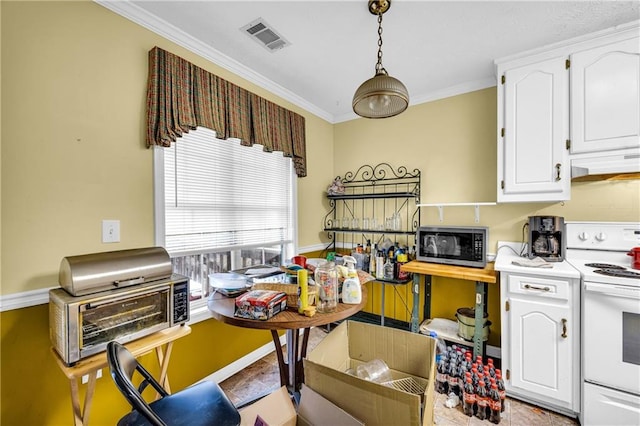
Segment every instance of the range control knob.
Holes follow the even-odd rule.
[[[589,235],[588,233],[583,231],[578,236],[578,237],[581,241],[585,241],[589,239]]]
[[[603,241],[607,239],[607,235],[603,232],[600,232],[595,236],[596,240],[601,241]]]

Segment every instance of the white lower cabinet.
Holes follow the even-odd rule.
[[[502,328],[502,366],[506,379],[505,383],[508,394],[570,415],[578,414],[580,407],[580,365],[579,280],[540,275],[527,275],[501,272]]]

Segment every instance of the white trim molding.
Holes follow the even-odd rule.
[[[49,287],[51,288],[46,288],[23,292],[6,295],[0,295],[0,312],[29,307],[44,304],[48,304],[49,300],[49,290],[58,287]]]

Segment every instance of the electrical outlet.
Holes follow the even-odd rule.
[[[84,384],[88,383],[89,379],[89,374],[85,374],[87,375],[83,375],[81,379],[82,384]],[[96,379],[98,379],[102,377],[102,369],[98,369],[96,373]]]
[[[120,220],[102,220],[102,243],[115,243],[120,242]]]

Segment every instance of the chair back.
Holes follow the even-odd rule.
[[[166,391],[143,366],[139,364],[135,357],[122,345],[115,341],[110,341],[107,346],[107,359],[111,375],[117,387],[127,400],[133,409],[137,411],[145,417],[151,424],[159,426],[166,426],[162,419],[153,411],[141,394],[149,383],[162,397],[170,395]],[[136,372],[140,374],[143,379],[139,387],[134,386],[133,378]]]

